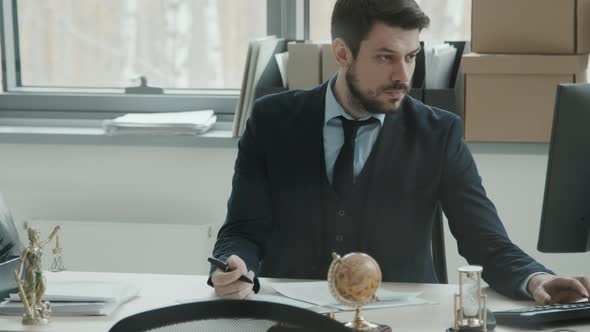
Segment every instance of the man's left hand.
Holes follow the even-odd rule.
[[[527,285],[527,289],[534,299],[537,304],[542,305],[564,303],[572,303],[589,297],[590,285],[590,279],[586,277],[560,277],[548,274],[539,274],[532,277]]]

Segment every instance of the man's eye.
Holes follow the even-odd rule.
[[[382,55],[378,56],[379,60],[383,62],[390,62],[392,59],[392,57],[388,55]]]
[[[407,56],[406,57],[406,61],[410,62],[415,60],[417,56],[417,54],[412,54]]]

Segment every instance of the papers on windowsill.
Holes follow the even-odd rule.
[[[147,134],[162,135],[198,135],[206,132],[213,127],[216,122],[217,118],[213,110],[203,110],[201,111],[178,112],[158,113],[133,113],[124,115],[111,120],[104,120],[103,127],[106,133],[110,135],[128,134],[139,134],[143,135]]]
[[[122,304],[136,297],[139,293],[139,288],[129,284],[110,282],[71,282],[55,281],[48,284],[46,292],[43,297],[43,301],[49,301],[53,316],[75,316],[108,315]],[[7,299],[0,304],[0,314],[5,315],[23,315],[24,309],[17,293],[11,293]]]

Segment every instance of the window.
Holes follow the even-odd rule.
[[[20,57],[21,86],[29,87],[124,87],[136,84],[136,77],[143,75],[147,77],[150,85],[171,89],[240,89],[248,40],[266,35],[266,0],[45,0],[41,1],[17,0],[16,5],[18,20],[18,49]]]
[[[310,0],[309,17],[310,17],[309,22],[310,39],[318,42],[329,41],[331,40],[330,28],[332,11],[336,0]]]
[[[107,112],[153,112],[211,108],[231,120],[239,95],[249,39],[271,34],[292,39],[330,40],[331,11],[336,0],[55,0],[32,1],[28,0],[0,0],[0,43],[2,58],[2,72],[3,92],[0,110],[27,111],[31,114],[52,111],[68,118],[73,115],[104,117]],[[424,32],[424,37],[451,40],[465,40],[469,38],[470,18],[470,0],[417,0],[432,20],[431,28]],[[125,95],[123,88],[138,84],[138,76],[147,76],[149,85],[165,88],[165,94],[156,96]]]
[[[471,18],[471,0],[416,0],[423,10],[431,18],[431,26],[421,34],[424,40],[434,40],[457,41],[470,40]],[[310,36],[312,40],[320,41],[331,40],[330,31],[330,22],[332,9],[336,0],[310,0]]]

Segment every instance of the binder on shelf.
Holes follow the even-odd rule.
[[[413,77],[411,83],[412,87],[408,95],[429,105],[455,113],[463,118],[464,114],[464,76],[462,73],[462,57],[464,53],[469,52],[469,44],[464,41],[453,41],[451,42],[445,42],[456,48],[455,58],[453,64],[448,87],[444,88],[430,88],[425,86],[426,78],[426,62],[424,52],[420,52],[416,59],[416,65]],[[306,89],[320,84],[320,82],[315,80],[320,78],[324,82],[333,75],[332,71],[329,67],[327,56],[328,43],[322,45],[306,43],[289,43],[288,45],[290,52],[293,50],[295,61],[306,63],[302,60],[298,60],[306,52],[312,59],[312,66],[307,68],[316,68],[317,63],[316,59],[320,57],[319,52],[321,52],[321,76],[319,69],[313,73],[313,82],[306,78],[307,82]],[[291,84],[288,89],[278,83],[273,86],[265,85],[256,87],[255,98],[258,98],[268,94],[278,93],[290,89],[294,89]],[[290,82],[293,80],[297,81],[303,74],[305,70],[296,71],[295,74],[290,73],[295,69],[291,66],[291,71],[288,70],[289,75],[297,75],[295,78],[288,76]],[[329,52],[336,72],[337,66],[332,54],[330,45]],[[290,53],[290,63],[292,61]]]
[[[289,42],[288,47],[289,57],[287,69],[288,88],[292,90],[299,89],[309,89],[319,84],[321,79],[320,75],[321,69],[321,63],[320,46],[311,42],[305,42],[301,43],[293,42]]]
[[[278,65],[274,55],[285,51],[286,47],[286,40],[282,38],[278,38],[274,36],[263,37],[250,42],[249,47],[240,96],[236,110],[234,119],[233,136],[237,137],[242,135],[246,125],[247,120],[250,116],[255,99],[259,96],[257,91],[262,87],[273,86],[282,86],[282,81]]]
[[[244,104],[245,94],[249,80],[248,77],[250,73],[250,63],[252,60],[253,55],[252,54],[255,47],[255,42],[250,40],[249,44],[244,68],[244,72],[242,78],[242,83],[240,91],[240,95],[237,104],[234,114],[234,120],[232,132],[232,137],[237,137],[240,129],[239,124],[241,123],[242,111]]]

